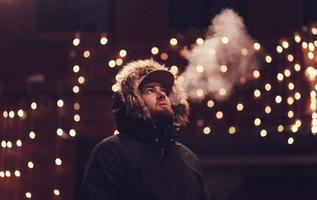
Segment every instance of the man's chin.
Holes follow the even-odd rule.
[[[174,117],[174,114],[172,110],[168,109],[160,109],[160,110],[152,112],[151,115],[152,115],[152,119],[155,123],[160,124],[167,124],[172,122]]]

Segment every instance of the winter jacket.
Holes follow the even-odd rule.
[[[156,127],[147,122],[129,118],[126,122],[119,135],[108,137],[96,146],[91,155],[84,175],[82,190],[82,199],[89,200],[205,200],[205,197],[198,157],[189,149],[175,140],[178,133],[179,127],[171,125],[165,128]]]

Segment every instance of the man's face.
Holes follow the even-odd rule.
[[[171,105],[171,103],[167,95],[167,91],[160,83],[156,82],[150,82],[146,84],[145,84],[143,88],[141,88],[142,96],[145,103],[150,110],[151,114],[153,120],[168,120],[172,119],[174,114]]]

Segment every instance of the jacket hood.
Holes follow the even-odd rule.
[[[113,99],[113,111],[118,124],[117,116],[116,116],[119,112],[122,117],[122,112],[124,112],[124,115],[128,115],[139,120],[144,121],[149,121],[151,117],[150,111],[142,98],[142,95],[138,88],[138,86],[143,77],[153,71],[158,70],[169,70],[162,65],[161,65],[152,59],[145,60],[140,60],[131,62],[124,66],[122,70],[117,74],[116,79],[116,85],[118,90],[115,94],[116,98]],[[174,122],[180,126],[185,126],[188,121],[189,109],[189,105],[187,100],[187,96],[184,91],[179,85],[176,79],[170,93],[168,96],[171,102],[172,108],[174,112]]]

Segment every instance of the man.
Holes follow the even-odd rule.
[[[180,126],[185,126],[188,120],[189,108],[186,96],[176,82],[173,75],[164,67],[153,60],[140,60],[126,64],[116,77],[119,91],[115,93],[113,101],[113,110],[119,134],[107,138],[97,145],[91,153],[83,179],[82,190],[82,199],[89,200],[204,200],[205,196],[199,164],[199,160],[193,152],[175,140],[178,134]]]

